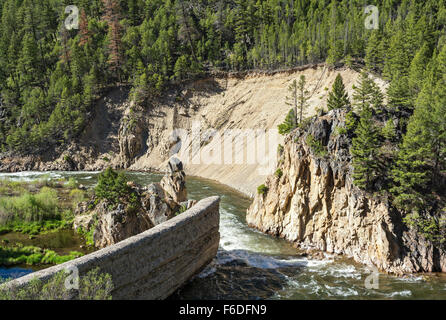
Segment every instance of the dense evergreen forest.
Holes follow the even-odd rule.
[[[383,97],[365,73],[353,101],[357,113],[351,112],[349,122],[354,131],[353,149],[356,182],[361,188],[373,190],[384,188],[394,195],[393,202],[402,209],[420,208],[419,212],[440,210],[432,200],[442,192],[432,193],[432,185],[442,186],[446,164],[446,0],[366,0],[79,0],[0,0],[0,151],[37,152],[54,145],[68,142],[83,130],[94,102],[107,88],[119,85],[131,85],[134,99],[140,102],[160,95],[169,84],[189,80],[211,71],[236,71],[254,69],[272,70],[319,62],[351,64],[353,60],[362,62],[366,70],[379,75],[390,82],[385,107]],[[64,23],[68,15],[64,12],[67,5],[76,5],[80,10],[79,30],[66,30]],[[379,7],[379,29],[366,29],[364,8],[367,4]],[[338,81],[335,88],[329,108],[336,108],[337,101],[344,107],[350,106],[342,90],[342,81]],[[377,114],[385,114],[388,120],[383,130],[377,130],[372,116]],[[383,187],[377,187],[378,176],[387,177]],[[397,124],[391,121],[389,114],[397,115]],[[433,228],[429,223],[420,227]],[[387,152],[381,151],[387,145]]]
[[[68,141],[82,130],[86,120],[86,113],[104,88],[118,84],[131,84],[136,98],[143,99],[160,94],[169,82],[185,80],[211,70],[273,69],[325,61],[332,63],[360,58],[364,59],[371,70],[383,74],[386,79],[394,80],[390,92],[392,105],[413,108],[414,101],[423,83],[425,67],[439,53],[445,42],[446,1],[428,1],[286,0],[107,0],[0,0],[1,23],[0,28],[0,150],[35,151],[53,144]],[[64,28],[65,7],[72,4],[80,8],[80,29],[68,31]],[[377,5],[380,10],[379,30],[365,29],[364,5]]]

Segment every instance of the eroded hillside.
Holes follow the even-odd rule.
[[[254,194],[256,189],[276,167],[278,145],[283,143],[283,138],[277,134],[277,127],[284,119],[290,108],[286,103],[290,83],[305,74],[310,97],[306,116],[314,116],[326,103],[329,92],[337,75],[341,74],[350,97],[360,74],[348,68],[330,69],[321,65],[273,74],[251,73],[243,76],[233,75],[196,81],[168,93],[156,102],[141,106],[130,101],[128,90],[123,88],[113,90],[98,102],[92,119],[81,138],[64,147],[43,155],[20,158],[4,156],[1,165],[1,171],[40,170],[100,170],[109,166],[140,170],[159,170],[165,166],[165,162],[174,154],[184,162],[187,174],[216,180],[250,195]],[[266,131],[266,146],[264,152],[258,147],[263,141],[260,131]],[[383,88],[384,82],[376,78],[377,83]],[[231,135],[225,133],[232,129]]]
[[[182,91],[181,96],[184,101],[162,106],[155,111],[156,115],[142,115],[148,127],[147,152],[142,156],[134,159],[130,169],[139,170],[160,167],[172,153],[178,151],[178,155],[186,165],[187,174],[213,179],[237,189],[251,196],[275,166],[278,145],[283,142],[283,138],[277,135],[277,127],[284,119],[290,108],[286,103],[287,89],[292,81],[305,74],[307,82],[307,89],[311,96],[306,116],[314,116],[322,106],[326,106],[329,92],[338,73],[341,73],[348,91],[351,96],[353,86],[359,78],[359,73],[349,69],[331,70],[322,65],[300,71],[274,74],[276,75],[251,74],[243,78],[231,77],[227,79],[209,79],[193,83]],[[198,140],[196,136],[187,141],[172,140],[172,130],[185,129],[192,137],[193,124],[201,126],[201,146],[200,151],[192,145]],[[267,141],[271,138],[272,142],[268,143],[264,154],[258,148],[262,140],[257,133],[251,134],[248,130],[271,130],[266,137]],[[206,134],[207,129],[216,129],[215,136],[208,140]],[[232,136],[224,134],[229,130],[240,129],[241,132],[233,131]],[[242,136],[247,134],[249,138],[242,143]],[[225,145],[232,145],[232,158],[231,153]],[[121,153],[131,159],[133,154]],[[201,161],[197,161],[197,154],[201,155]],[[218,151],[219,145],[222,151],[220,155]],[[253,161],[253,151],[257,155]],[[379,81],[380,86],[384,86],[383,82]],[[243,165],[239,160],[244,158]]]

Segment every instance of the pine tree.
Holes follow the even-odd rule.
[[[179,38],[188,43],[193,58],[195,62],[198,62],[198,58],[197,56],[194,41],[198,38],[197,31],[195,27],[192,19],[191,14],[193,3],[192,1],[181,0],[177,0],[178,22],[180,26],[179,34]]]
[[[24,69],[23,71],[27,73],[35,73],[37,70],[37,66],[38,62],[37,58],[38,54],[38,48],[37,43],[36,43],[32,34],[28,33],[23,37],[22,46],[22,51],[21,64],[23,65]]]
[[[284,122],[278,126],[279,134],[284,135],[288,134],[289,133],[297,127],[296,122],[295,110],[293,109],[291,109],[288,114]]]
[[[388,120],[382,130],[382,136],[387,140],[391,142],[392,142],[395,140],[396,136],[396,130],[395,125],[392,119]]]
[[[174,69],[174,74],[176,79],[181,80],[185,79],[188,73],[190,63],[188,61],[187,57],[184,55],[180,57],[176,61]]]
[[[293,82],[289,85],[288,90],[288,91],[290,95],[286,97],[286,103],[287,105],[292,107],[294,109],[292,109],[294,117],[292,125],[294,128],[298,126],[299,121],[298,114],[299,114],[298,107],[298,101],[299,97],[298,90],[299,90],[297,80],[293,80]],[[289,112],[288,117],[290,114]]]
[[[120,23],[120,6],[118,0],[103,0],[104,5],[105,9],[105,14],[104,18],[108,25],[109,29],[109,48],[110,52],[109,59],[110,70],[118,75],[118,78],[121,82],[121,71],[123,63],[123,57],[121,37],[122,37],[122,27]]]
[[[298,90],[298,97],[296,115],[299,114],[299,118],[298,122],[299,126],[303,121],[306,110],[308,107],[309,93],[306,89],[306,77],[303,75],[301,75],[300,79],[297,86]]]
[[[371,86],[370,101],[373,111],[374,109],[377,113],[381,113],[384,107],[384,95],[378,85],[373,81],[372,80]]]
[[[338,13],[337,2],[338,1],[332,0],[330,6],[330,24],[331,26],[329,34],[329,45],[327,61],[328,65],[333,65],[337,62],[340,61],[344,53],[344,44],[342,40],[337,37],[337,17]]]
[[[389,80],[393,80],[398,77],[407,76],[409,70],[410,62],[409,54],[406,41],[407,41],[404,31],[401,26],[397,23],[397,27],[399,27],[390,40],[390,43],[387,55],[388,55],[384,68],[383,75]]]
[[[381,39],[379,30],[374,30],[369,38],[367,47],[365,52],[366,54],[365,60],[366,66],[370,71],[376,71],[378,72],[382,70],[383,57],[380,53],[380,49]]]
[[[411,95],[415,99],[417,95],[418,95],[422,88],[422,79],[424,79],[426,67],[429,62],[431,51],[427,43],[425,43],[419,50],[412,61],[409,71],[409,76],[408,83]]]
[[[393,173],[394,186],[391,190],[395,197],[394,201],[398,208],[407,212],[415,211],[419,212],[428,210],[429,194],[428,190],[438,185],[441,172],[446,169],[446,78],[443,73],[437,73],[437,70],[446,70],[446,59],[441,58],[446,56],[446,45],[430,67],[430,72],[415,104],[415,111],[409,122],[407,131]]]
[[[359,113],[366,109],[371,108],[371,102],[372,98],[371,98],[373,91],[373,80],[370,79],[367,73],[363,71],[360,76],[359,82],[359,86],[353,86],[354,91],[353,98],[354,105],[357,109]]]
[[[333,88],[331,93],[330,91],[328,102],[328,109],[330,110],[348,108],[350,107],[350,101],[343,82],[342,76],[339,73],[334,83]]]
[[[91,34],[88,28],[88,18],[84,9],[82,9],[81,12],[79,24],[80,34],[80,38],[79,45],[82,46],[83,46],[88,43],[91,37]]]
[[[370,190],[379,169],[378,160],[380,143],[379,141],[380,137],[378,128],[373,121],[372,112],[370,108],[366,107],[362,111],[360,115],[360,120],[357,128],[355,132],[356,137],[353,139],[351,152],[353,157],[353,163],[354,171],[353,176],[355,185],[363,189]]]
[[[396,165],[392,172],[392,176],[394,185],[391,191],[394,195],[394,202],[397,207],[402,210],[409,211],[422,207],[425,203],[423,192],[429,181],[429,173],[427,169],[427,164],[425,156],[429,151],[429,147],[426,143],[427,139],[422,129],[423,125],[420,116],[414,116],[409,124],[407,133],[397,159]]]
[[[388,88],[387,93],[388,98],[389,102],[389,106],[395,110],[413,110],[413,99],[410,91],[409,84],[409,77],[396,70],[396,74],[394,78],[391,82]]]

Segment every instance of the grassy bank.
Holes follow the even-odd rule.
[[[9,267],[19,265],[51,265],[63,263],[84,255],[77,251],[58,253],[47,248],[48,244],[32,241],[43,235],[56,233],[72,229],[75,207],[87,197],[87,192],[79,189],[79,185],[75,179],[67,180],[63,179],[55,180],[46,178],[28,182],[18,182],[6,180],[0,180],[0,236],[4,236],[0,246],[0,266]],[[9,233],[14,239],[14,234],[23,234],[31,241],[9,241]]]
[[[45,179],[31,182],[15,182],[4,180],[0,180],[0,234],[15,232],[31,235],[36,235],[45,232],[55,231],[71,227],[73,218],[73,212],[78,203],[85,199],[85,191],[77,189],[78,185],[76,181],[71,179],[68,181],[61,180],[51,181]]]
[[[0,246],[0,265],[3,266],[10,267],[20,265],[26,265],[30,266],[41,265],[50,265],[61,264],[80,257],[84,255],[79,252],[74,251],[67,255],[59,255],[54,251],[40,248],[32,246],[22,246],[21,244],[11,247],[4,246]]]

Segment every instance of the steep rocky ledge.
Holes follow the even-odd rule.
[[[313,118],[306,130],[296,130],[287,139],[279,160],[279,169],[276,174],[268,177],[265,184],[268,189],[266,193],[257,195],[247,214],[247,221],[250,226],[270,234],[284,238],[303,248],[320,250],[325,252],[346,255],[358,262],[377,267],[383,271],[396,274],[402,274],[420,272],[446,272],[446,253],[436,248],[413,230],[407,228],[403,222],[401,214],[392,208],[388,200],[371,195],[354,186],[352,178],[351,156],[349,150],[351,142],[346,135],[338,134],[337,127],[345,127],[345,111],[335,110],[323,116]],[[327,154],[316,155],[306,141],[309,134],[326,146]]]

